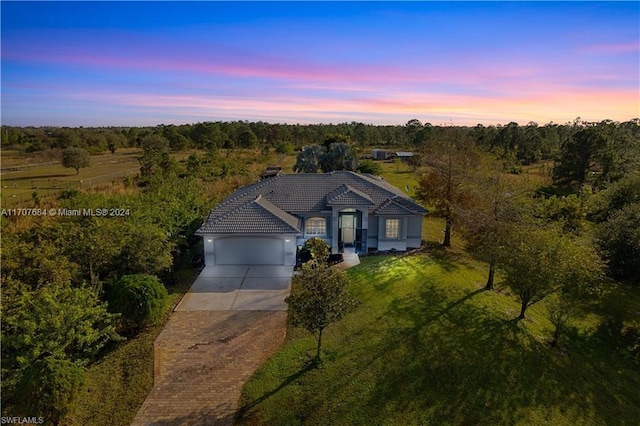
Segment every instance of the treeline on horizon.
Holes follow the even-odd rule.
[[[272,124],[264,122],[233,121],[200,122],[195,124],[173,125],[160,125],[153,127],[21,127],[2,126],[2,144],[5,149],[15,148],[30,153],[55,149],[61,150],[72,146],[83,148],[94,154],[109,151],[114,152],[120,148],[141,148],[146,137],[153,135],[165,138],[170,150],[200,149],[204,150],[219,149],[279,147],[285,144],[293,148],[299,148],[306,145],[321,144],[333,135],[342,135],[356,148],[375,147],[412,147],[418,150],[452,126],[432,125],[413,118],[404,125],[376,125],[354,122],[335,124]],[[513,122],[503,125],[454,126],[479,145],[505,158],[512,158],[514,165],[527,165],[538,161],[554,159],[577,132],[586,128],[594,128],[615,144],[612,149],[627,146],[640,137],[640,119],[636,118],[623,122],[608,120],[597,122],[586,122],[577,118],[572,122],[561,124],[549,123],[541,126],[532,121],[523,126]]]

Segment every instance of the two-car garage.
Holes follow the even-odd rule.
[[[205,236],[205,264],[210,265],[284,265],[293,266],[295,262],[295,235],[276,235],[272,236]]]
[[[244,264],[263,265],[284,265],[284,239],[276,237],[233,237],[224,237],[214,239],[214,254],[215,264],[222,265]]]

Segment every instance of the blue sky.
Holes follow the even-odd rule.
[[[567,122],[579,116],[586,120],[627,120],[640,116],[639,2],[545,2],[523,3],[483,2],[353,2],[2,2],[2,123],[9,125],[47,125],[72,126],[181,124],[201,121],[240,120],[297,123],[360,121],[377,124],[402,124],[413,118],[432,123],[474,124]]]

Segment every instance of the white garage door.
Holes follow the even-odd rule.
[[[214,240],[214,249],[215,263],[221,265],[238,264],[282,265],[284,262],[284,244],[283,240],[278,238],[254,237],[227,237]]]

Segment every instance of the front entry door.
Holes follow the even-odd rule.
[[[340,226],[341,230],[342,242],[345,245],[353,245],[355,240],[355,232],[356,218],[355,214],[342,214],[340,217]]]

